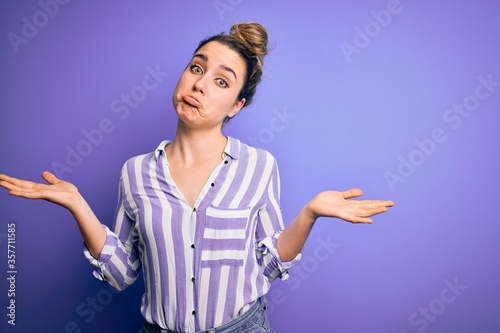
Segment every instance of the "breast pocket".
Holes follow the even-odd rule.
[[[201,259],[202,267],[214,267],[223,265],[242,266],[245,258],[248,254],[247,245],[247,228],[250,215],[250,208],[244,209],[223,209],[211,206],[206,209],[206,218],[203,236],[202,261]]]

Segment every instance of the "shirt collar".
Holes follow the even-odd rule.
[[[240,154],[241,144],[240,140],[228,136],[228,142],[224,150],[224,155],[230,157],[235,160],[239,159]],[[157,162],[158,160],[160,155],[165,155],[165,147],[173,141],[167,140],[163,140],[156,149],[155,151],[155,155]]]
[[[158,160],[160,155],[165,155],[165,150],[164,150],[166,146],[167,145],[173,141],[167,140],[163,140],[156,149],[155,152],[155,157],[158,162]]]
[[[224,155],[226,155],[230,157],[235,160],[238,160],[240,155],[241,142],[238,139],[234,138],[228,136],[228,142],[226,146],[224,151]]]

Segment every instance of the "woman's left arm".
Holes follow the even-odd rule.
[[[385,212],[390,207],[394,205],[394,201],[384,200],[347,200],[349,199],[361,196],[363,192],[359,189],[351,189],[343,192],[326,191],[319,194],[306,205],[302,209],[292,222],[280,235],[277,241],[277,251],[282,261],[288,261],[293,259],[300,253],[311,230],[317,218],[322,217],[336,217],[352,223],[363,223],[372,224],[371,216]]]

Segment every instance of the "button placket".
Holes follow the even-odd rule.
[[[194,250],[196,249],[195,241],[195,237],[198,211],[197,207],[193,207],[192,209],[191,220],[191,241],[189,246],[192,251],[191,252],[191,260],[193,264],[194,262],[195,254]],[[192,283],[192,288],[193,294],[192,292],[193,300],[193,305],[196,306],[195,297],[195,283],[194,285],[195,279],[195,271],[194,264],[191,268],[191,278],[188,277],[189,281],[190,279]],[[192,315],[194,316],[196,314],[196,310],[192,309]]]

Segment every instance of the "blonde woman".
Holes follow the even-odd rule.
[[[249,146],[236,139],[222,135],[222,125],[251,103],[262,74],[263,60],[267,52],[267,31],[259,23],[250,22],[233,25],[229,33],[216,35],[201,42],[181,76],[173,94],[173,104],[178,117],[176,134],[173,141],[164,141],[151,153],[131,158],[124,165],[120,179],[118,204],[113,229],[101,224],[74,185],[58,179],[52,173],[44,172],[42,176],[48,184],[40,184],[0,175],[0,185],[9,190],[11,195],[32,199],[44,199],[65,207],[74,215],[84,240],[84,254],[96,269],[94,275],[121,291],[134,282],[142,270],[145,287],[140,309],[146,321],[140,332],[272,332],[265,313],[265,296],[275,278],[286,278],[290,267],[297,261],[311,228],[318,217],[337,217],[353,223],[372,223],[370,216],[386,211],[394,202],[381,200],[346,200],[362,195],[361,189],[353,189],[343,192],[327,191],[319,194],[304,206],[296,218],[285,229],[280,209],[278,168],[275,159],[269,152]]]

